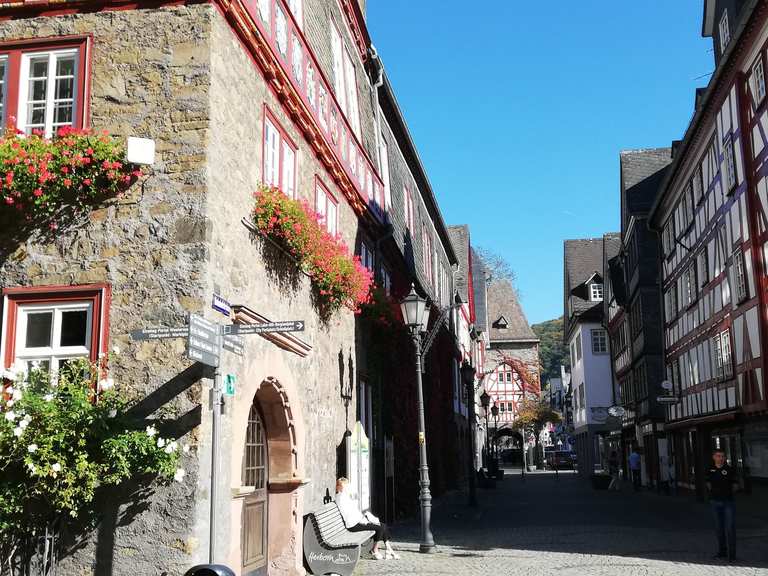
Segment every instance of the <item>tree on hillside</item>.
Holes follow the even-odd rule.
[[[551,378],[559,378],[561,374],[560,371],[560,365],[570,368],[570,359],[567,348],[563,342],[563,318],[562,317],[532,325],[532,329],[540,339],[539,355],[542,369],[542,382],[545,382]]]

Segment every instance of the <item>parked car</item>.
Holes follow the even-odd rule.
[[[571,452],[567,451],[557,450],[545,453],[545,458],[547,469],[555,469],[555,467],[560,470],[565,469],[571,469],[575,468],[576,461]]]

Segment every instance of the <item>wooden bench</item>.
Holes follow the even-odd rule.
[[[305,516],[304,521],[303,549],[305,562],[311,574],[315,575],[336,574],[343,576],[351,576],[361,554],[361,546],[374,535],[373,531],[350,532],[345,525],[340,512],[335,502],[331,502]]]

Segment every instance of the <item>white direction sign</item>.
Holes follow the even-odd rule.
[[[194,314],[190,314],[189,319],[189,335],[187,343],[187,354],[190,359],[215,367],[219,365],[220,349],[220,345],[219,340],[221,327],[215,323],[211,322],[200,316]]]
[[[131,339],[135,341],[142,341],[162,339],[173,338],[180,338],[187,337],[189,333],[189,327],[185,326],[183,327],[165,327],[147,328],[130,332]]]
[[[272,333],[279,332],[288,332],[303,331],[305,326],[304,321],[282,321],[280,322],[268,322],[260,324],[250,324],[246,325],[236,324],[224,326],[224,335]]]

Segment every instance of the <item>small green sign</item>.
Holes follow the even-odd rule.
[[[236,377],[232,374],[227,374],[225,378],[225,391],[226,395],[233,396],[235,395],[235,389]]]

